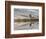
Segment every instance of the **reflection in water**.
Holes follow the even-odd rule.
[[[39,29],[39,21],[33,21],[31,22],[18,22],[20,23],[16,22],[15,22],[14,26],[14,30],[23,30],[34,29]]]
[[[30,25],[31,27],[31,24]]]
[[[31,26],[35,23],[33,22],[31,22],[30,25]]]

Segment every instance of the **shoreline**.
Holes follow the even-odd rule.
[[[28,22],[35,21],[39,21],[39,19],[16,19],[13,21],[18,22]]]

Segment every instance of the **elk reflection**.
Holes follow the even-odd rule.
[[[35,25],[34,24],[33,20],[32,23],[31,21],[29,25],[31,26]]]
[[[30,26],[34,26],[35,22],[30,22],[29,26],[32,27]],[[38,24],[40,23],[35,23]]]

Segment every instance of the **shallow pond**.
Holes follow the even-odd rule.
[[[39,29],[39,21],[34,21],[30,22],[15,22],[14,25],[14,30],[27,30],[30,29],[28,30],[33,29]]]

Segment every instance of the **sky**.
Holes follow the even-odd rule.
[[[35,17],[35,15],[38,16],[39,14],[39,9],[26,9],[14,8],[14,16],[17,16],[22,14],[23,15],[27,15],[28,16],[30,14],[34,15]]]

